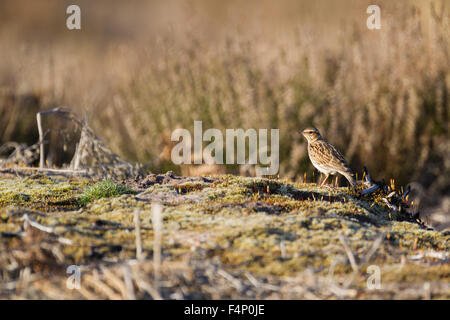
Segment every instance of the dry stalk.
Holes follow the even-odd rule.
[[[87,274],[84,278],[83,280],[88,284],[96,291],[100,294],[102,294],[111,300],[120,300],[123,298],[118,294],[114,291],[114,290],[99,279],[98,276]]]
[[[27,230],[29,225],[44,232],[49,233],[54,233],[54,229],[53,228],[42,225],[35,221],[30,218],[29,218],[28,214],[24,214],[22,218],[20,219],[24,221],[24,229]]]
[[[146,281],[139,277],[136,277],[136,283],[139,288],[143,291],[147,292],[154,300],[163,300],[163,299],[159,292],[152,286]]]
[[[219,269],[217,273],[229,281],[237,290],[241,291],[243,288],[243,286],[240,280],[234,277],[223,269]]]
[[[344,248],[351,265],[354,272],[357,273],[358,271],[358,266],[356,262],[355,258],[350,248],[346,242],[345,237],[341,235],[339,235],[339,239],[342,244]]]
[[[127,289],[126,285],[119,276],[108,268],[103,268],[100,270],[104,273],[105,280],[108,284],[112,286],[118,291],[121,293],[122,297],[127,297]]]
[[[374,242],[371,247],[366,256],[361,264],[365,264],[369,262],[371,258],[376,252],[381,244],[386,234],[384,233],[378,237]]]
[[[126,289],[126,296],[128,300],[136,300],[136,297],[134,289],[133,280],[133,276],[130,267],[127,263],[125,263],[122,268],[123,272],[124,281]]]
[[[39,135],[40,154],[40,158],[39,165],[40,169],[43,169],[44,167],[45,158],[44,149],[44,143],[42,125],[41,118],[41,114],[39,111],[36,115]]]
[[[154,252],[153,256],[154,272],[154,280],[157,292],[159,290],[160,271],[161,263],[161,254],[162,232],[162,206],[158,203],[154,203],[152,206],[152,219],[154,234]]]
[[[140,210],[137,208],[135,208],[134,213],[135,232],[136,252],[136,259],[140,262],[143,260],[142,247],[141,228],[140,225]]]

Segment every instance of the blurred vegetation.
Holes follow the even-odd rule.
[[[401,185],[415,180],[435,195],[449,191],[450,159],[449,118],[450,64],[449,8],[444,1],[380,1],[382,29],[374,32],[366,28],[368,1],[276,1],[231,1],[224,3],[217,1],[128,2],[124,4],[118,1],[75,1],[82,9],[82,31],[68,31],[65,27],[65,9],[68,4],[62,1],[45,1],[34,3],[6,0],[0,5],[0,142],[23,140],[33,143],[37,141],[34,120],[36,110],[65,105],[82,115],[88,110],[89,122],[96,132],[113,150],[126,159],[149,163],[155,172],[171,169],[180,172],[170,161],[170,133],[179,126],[193,131],[193,120],[203,120],[203,128],[280,128],[280,176],[303,180],[305,171],[309,180],[314,170],[307,157],[306,143],[296,131],[310,125],[318,127],[326,138],[344,152],[352,167],[361,173],[364,164],[375,177],[396,179]],[[56,164],[67,159],[54,157]],[[235,166],[228,171],[239,172]]]

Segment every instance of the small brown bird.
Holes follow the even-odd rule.
[[[353,188],[356,184],[353,173],[344,157],[335,147],[327,142],[321,135],[318,129],[310,127],[312,128],[307,128],[301,132],[308,141],[308,152],[310,160],[316,169],[325,174],[325,177],[321,184],[321,187],[326,181],[331,173],[333,175],[339,173],[346,178]]]

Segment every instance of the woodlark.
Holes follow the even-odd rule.
[[[310,160],[316,169],[325,174],[325,177],[321,184],[321,187],[326,181],[330,174],[333,175],[339,173],[346,178],[353,188],[356,184],[353,173],[344,157],[335,147],[327,142],[321,135],[318,129],[314,128],[307,128],[301,132],[308,141],[308,152]]]

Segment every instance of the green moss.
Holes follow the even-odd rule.
[[[80,205],[85,205],[90,202],[97,199],[106,198],[117,197],[121,195],[126,194],[134,193],[134,191],[124,185],[116,184],[109,180],[105,180],[97,183],[90,187],[89,187],[83,192],[78,201]]]
[[[12,179],[0,179],[0,207],[8,206],[10,205],[47,211],[48,210],[62,209],[66,210],[78,207],[77,199],[76,198],[80,191],[91,183],[89,180],[76,178],[70,179],[59,177],[48,177],[40,175],[35,175],[22,179],[18,178]]]

